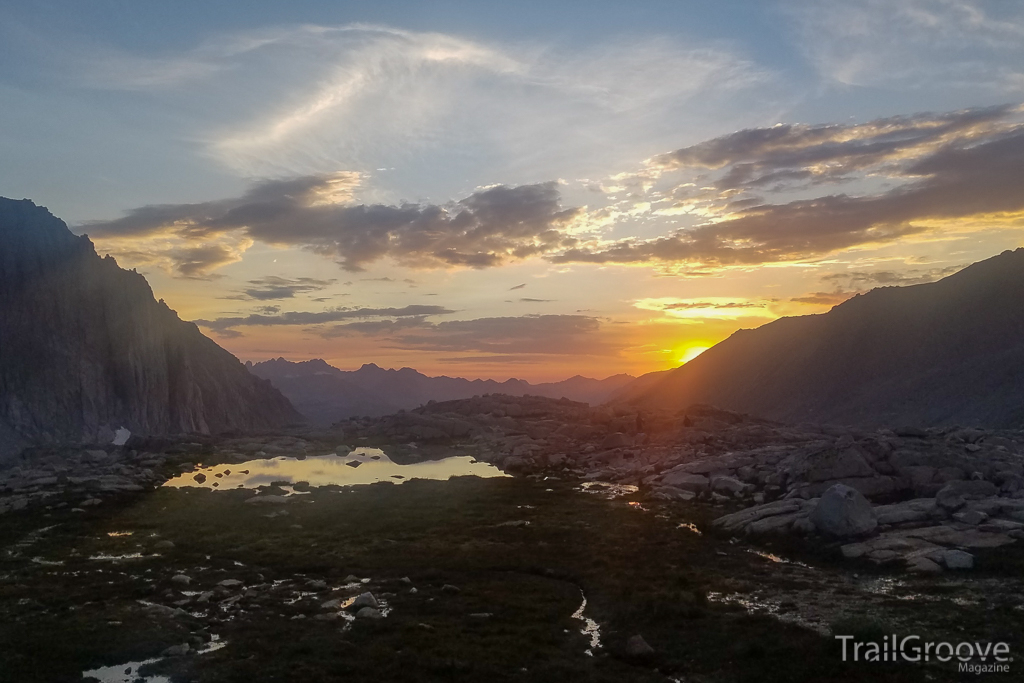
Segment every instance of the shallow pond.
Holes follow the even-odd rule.
[[[508,476],[496,467],[468,456],[460,456],[403,465],[394,462],[379,448],[359,448],[344,456],[332,454],[299,458],[285,456],[247,461],[242,463],[202,467],[180,475],[163,484],[172,487],[197,487],[222,490],[244,488],[249,489],[277,482],[291,483],[306,482],[311,486],[352,486],[387,481],[398,484],[411,479],[445,480],[457,476],[475,476],[483,478]]]

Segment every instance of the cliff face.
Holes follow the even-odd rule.
[[[639,406],[681,408],[700,402],[772,419],[870,426],[938,426],[955,424],[995,428],[1024,427],[1024,249],[1018,249],[975,264],[938,282],[913,286],[880,288],[856,297],[821,315],[783,318],[753,330],[741,330],[687,364],[669,372],[653,384],[619,398]]]
[[[123,426],[137,434],[213,433],[262,429],[302,420],[287,400],[267,382],[252,376],[236,358],[199,332],[195,325],[183,321],[161,301],[157,303],[143,275],[119,268],[111,257],[99,258],[88,238],[74,236],[64,223],[30,201],[0,198],[0,453],[28,442],[66,441],[108,442],[113,430]]]

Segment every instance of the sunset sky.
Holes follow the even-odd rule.
[[[156,295],[242,360],[322,358],[346,370],[368,362],[437,374],[542,381],[667,369],[734,332],[784,316],[817,313],[872,287],[929,282],[1024,242],[1024,4],[965,0],[725,2],[548,2],[156,2],[44,0],[0,5],[0,195],[41,203],[125,267],[145,273]]]

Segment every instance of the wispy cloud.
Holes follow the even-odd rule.
[[[784,4],[786,13],[795,24],[807,55],[820,73],[830,80],[849,85],[893,87],[986,89],[995,92],[1017,96],[1024,91],[1024,11],[1018,3],[981,0],[832,0],[824,2],[814,0]]]
[[[107,47],[52,45],[46,52],[65,56],[56,71],[87,87],[140,91],[159,101],[170,101],[201,116],[190,138],[201,141],[209,155],[245,177],[321,174],[343,167],[366,172],[405,164],[419,150],[464,164],[467,154],[505,174],[538,173],[555,178],[568,160],[582,173],[630,159],[638,146],[663,145],[681,114],[687,115],[694,130],[719,124],[724,118],[752,123],[751,108],[729,104],[756,100],[765,111],[785,97],[779,77],[722,45],[649,36],[644,40],[612,40],[582,50],[547,44],[486,42],[451,34],[410,31],[386,25],[284,26],[212,36],[199,45],[176,54],[138,56]]]
[[[411,318],[418,319],[430,316],[450,314],[456,312],[442,306],[424,305],[409,305],[399,308],[337,308],[318,312],[296,311],[288,311],[277,314],[256,313],[245,316],[222,317],[212,320],[195,320],[196,324],[219,332],[240,327],[301,326],[309,326],[348,320],[380,318]]]
[[[266,276],[261,278],[248,281],[250,286],[243,291],[245,297],[257,300],[272,300],[294,298],[295,294],[320,291],[336,283],[337,279],[320,279],[304,277],[292,278],[287,278],[276,276]]]

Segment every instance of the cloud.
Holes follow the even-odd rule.
[[[847,85],[898,88],[959,88],[1018,94],[1024,90],[1024,12],[1019,4],[981,0],[849,0],[820,2],[816,0],[787,3],[784,11],[795,25],[802,47],[812,63],[825,78]]]
[[[340,308],[317,312],[289,311],[275,315],[257,313],[239,317],[223,317],[212,320],[195,320],[196,324],[219,332],[225,330],[239,327],[256,326],[262,327],[275,326],[315,325],[352,319],[369,318],[388,318],[419,317],[449,314],[456,312],[442,306],[426,305],[410,305],[400,308]]]
[[[862,124],[811,126],[795,124],[740,131],[652,158],[638,192],[651,194],[646,200],[627,199],[631,207],[564,207],[558,181],[516,186],[494,185],[447,203],[366,204],[355,200],[361,176],[351,172],[258,182],[239,197],[194,204],[144,206],[118,219],[83,226],[101,241],[133,241],[137,248],[147,239],[173,243],[173,248],[155,247],[181,276],[206,276],[220,264],[230,262],[254,242],[307,249],[338,261],[343,268],[355,272],[385,258],[409,269],[491,268],[538,257],[554,263],[649,263],[706,273],[725,267],[803,261],[846,250],[940,233],[956,220],[1024,211],[1024,106],[1007,106],[880,119]],[[688,226],[669,230],[674,216],[688,215]],[[817,194],[823,181],[839,186],[832,194]],[[615,239],[627,226],[645,236]],[[210,248],[215,241],[242,247]],[[695,174],[700,183],[678,175]]]
[[[614,355],[619,351],[601,331],[601,323],[597,318],[579,315],[528,315],[515,317],[495,317],[456,321],[431,322],[422,317],[400,319],[392,321],[361,321],[332,326],[322,331],[321,335],[327,338],[357,336],[375,337],[381,345],[408,350],[446,352],[475,352],[499,355]]]
[[[556,300],[551,299],[527,298],[525,297],[518,300],[521,302],[529,302],[531,303],[552,302]]]
[[[800,303],[812,305],[822,305],[835,306],[862,292],[860,291],[849,291],[838,289],[832,292],[817,292],[789,299],[794,303]]]
[[[293,278],[285,278],[277,276],[265,276],[265,277],[248,281],[251,287],[244,289],[244,295],[249,298],[257,300],[272,300],[294,298],[295,294],[320,291],[338,281],[334,279],[325,280],[305,277]]]
[[[882,163],[915,157],[941,144],[956,140],[961,143],[993,133],[1021,110],[1013,104],[939,114],[923,114],[885,118],[854,125],[825,125],[781,124],[768,128],[750,129],[720,137],[655,157],[651,164],[661,171],[685,168],[728,169],[714,184],[720,190],[750,188],[788,182],[822,181],[841,179],[853,172],[877,166]]]
[[[638,145],[646,154],[671,143],[678,120],[688,119],[690,131],[711,130],[724,121],[752,124],[784,99],[782,78],[751,62],[723,42],[676,36],[610,37],[590,46],[563,40],[543,43],[535,39],[500,42],[450,34],[363,24],[274,26],[230,33],[207,31],[201,44],[186,48],[130,51],[48,35],[17,44],[20,53],[45,66],[42,75],[68,88],[95,88],[136,106],[150,107],[156,127],[171,119],[180,128],[171,139],[187,139],[239,177],[270,177],[326,173],[339,168],[355,168],[368,173],[410,173],[421,184],[435,182],[430,192],[452,193],[453,184],[483,173],[518,183],[577,172],[563,169],[567,160],[579,169],[600,172],[631,161]],[[408,185],[398,191],[424,197],[422,188]]]
[[[808,294],[790,299],[794,303],[835,306],[874,287],[907,286],[930,283],[955,273],[962,269],[967,264],[929,269],[909,269],[901,271],[861,271],[839,272],[825,275],[820,278],[822,282],[835,284],[835,288],[832,292],[822,291]]]
[[[545,360],[535,355],[522,354],[520,355],[500,355],[466,356],[442,357],[435,359],[439,362],[443,363],[462,364],[467,363],[490,364],[497,366],[501,366],[509,364],[535,364],[543,362]]]
[[[510,291],[512,291],[524,288],[526,287],[526,283],[523,283],[510,288],[509,292]]]
[[[904,286],[929,283],[953,274],[962,269],[966,264],[938,268],[926,269],[911,269],[900,271],[855,271],[834,273],[822,276],[821,280],[825,282],[842,283],[848,286]]]
[[[442,206],[428,204],[372,205],[351,203],[351,191],[358,180],[357,174],[340,173],[259,183],[241,197],[196,204],[143,206],[114,221],[89,223],[82,227],[100,239],[170,234],[182,239],[203,240],[229,233],[275,245],[304,247],[339,260],[345,270],[360,271],[368,264],[386,258],[412,268],[492,267],[561,249],[577,241],[568,232],[584,212],[580,208],[561,208],[557,181],[513,187],[500,185],[482,189],[459,201]]]
[[[472,351],[500,354],[601,355],[615,354],[615,349],[600,333],[601,325],[599,319],[578,315],[540,315],[532,316],[484,318],[460,321],[447,321],[412,330],[395,338],[394,342],[403,348],[434,351]]]
[[[720,215],[709,209],[705,223],[649,240],[630,238],[595,246],[585,244],[550,256],[555,263],[635,263],[664,262],[722,266],[745,265],[804,260],[859,246],[889,243],[918,234],[942,231],[940,224],[982,215],[1018,213],[1024,210],[1024,126],[1012,120],[990,130],[961,135],[925,146],[886,171],[899,183],[888,190],[857,195],[833,194],[783,203],[748,206]],[[728,144],[707,146],[707,164],[745,157],[741,150],[763,148],[764,142],[754,142],[723,153]],[[789,145],[800,150],[800,159],[809,160],[826,154],[815,147],[834,147],[830,141],[813,145]],[[753,134],[745,136],[748,142],[759,138]],[[760,131],[771,138],[770,128]]]
[[[661,312],[672,318],[678,318],[685,322],[697,322],[713,319],[721,319],[732,320],[746,317],[771,318],[778,317],[769,310],[770,301],[723,297],[706,297],[698,299],[655,298],[644,298],[633,303],[637,309]]]
[[[145,239],[119,238],[100,240],[97,246],[107,253],[115,256],[122,265],[132,267],[154,265],[176,278],[199,280],[210,280],[220,276],[214,272],[224,266],[241,261],[245,252],[254,242],[245,236],[229,235],[214,235],[196,245],[196,240],[176,235],[163,235],[158,237]]]

